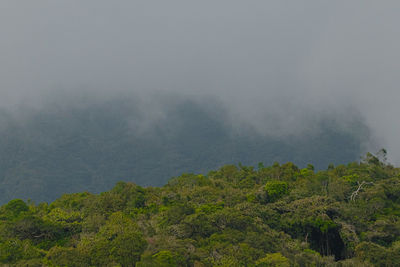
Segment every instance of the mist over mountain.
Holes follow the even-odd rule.
[[[0,5],[0,263],[15,266],[297,266],[400,266],[400,167],[400,126],[398,121],[400,92],[400,1],[380,1],[364,0],[342,1],[221,0],[183,1],[36,0],[32,1],[1,0]]]
[[[312,1],[308,2],[256,1],[249,3],[232,0],[191,2],[177,1],[154,1],[150,2],[90,0],[84,1],[38,1],[24,2],[5,0],[0,3],[0,154],[0,191],[3,201],[16,197],[31,198],[37,201],[53,199],[63,193],[88,190],[94,192],[108,190],[117,180],[134,181],[141,185],[161,185],[170,177],[186,172],[203,172],[228,163],[256,164],[261,161],[266,163],[292,161],[301,166],[311,162],[318,168],[326,168],[328,164],[353,161],[366,151],[376,151],[382,147],[387,149],[390,162],[400,163],[399,124],[394,119],[400,111],[398,103],[399,95],[399,2],[353,1]]]
[[[256,165],[260,162],[271,164],[276,161],[281,162],[292,161],[302,166],[312,162],[319,169],[324,169],[331,163],[337,164],[345,162],[358,160],[369,137],[368,129],[358,117],[352,118],[352,127],[344,127],[334,118],[323,118],[315,123],[314,130],[302,135],[292,135],[280,136],[262,134],[250,124],[239,127],[232,120],[223,104],[218,100],[210,98],[192,98],[171,94],[161,94],[147,103],[154,106],[154,114],[148,113],[149,107],[143,109],[142,104],[147,101],[136,95],[129,94],[105,100],[91,98],[83,95],[75,100],[58,97],[39,108],[32,108],[17,112],[3,111],[0,116],[1,121],[0,140],[0,201],[4,203],[14,198],[31,199],[35,201],[50,201],[65,193],[81,191],[99,192],[107,190],[120,180],[131,181],[143,186],[159,186],[165,184],[171,177],[186,173],[206,173],[210,170],[226,164],[235,164]]]

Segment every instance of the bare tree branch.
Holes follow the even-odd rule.
[[[357,180],[358,188],[351,194],[350,199],[351,201],[355,201],[355,199],[360,191],[364,185],[373,184],[373,182],[369,182],[363,181],[361,183],[358,181]]]

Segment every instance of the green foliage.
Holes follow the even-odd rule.
[[[158,188],[143,188],[132,183],[118,182],[112,190],[97,195],[88,193],[66,194],[49,205],[45,203],[36,205],[16,199],[0,208],[0,264],[12,266],[135,266],[139,267],[156,266],[320,266],[400,266],[400,170],[383,162],[380,158],[371,154],[362,162],[339,166],[316,172],[311,165],[301,170],[291,162],[281,165],[252,167],[228,165],[204,175],[185,174],[170,181],[166,186]],[[355,200],[348,199],[362,181],[372,181],[369,185],[360,189]]]
[[[93,263],[101,265],[111,262],[116,262],[124,266],[134,266],[135,262],[139,261],[140,257],[146,246],[146,242],[143,237],[143,235],[132,220],[121,212],[116,212],[111,215],[106,224],[102,226],[96,236],[91,241],[89,256],[93,259]]]
[[[7,241],[0,243],[0,263],[14,263],[18,261],[28,260],[42,257],[46,254],[45,253],[31,244],[32,243],[28,240],[21,241],[20,239],[8,239]]]
[[[157,253],[153,255],[145,257],[139,262],[136,265],[136,267],[150,267],[154,266],[165,267],[169,267],[180,266],[184,261],[184,259],[180,256],[175,254],[168,250],[162,250]]]
[[[289,260],[280,253],[273,253],[271,254],[267,254],[264,258],[257,260],[256,265],[256,267],[288,267],[291,265],[290,264]]]
[[[65,248],[65,247],[54,246],[48,251],[46,259],[47,263],[51,266],[77,266],[75,267],[86,265],[88,262],[84,257],[77,249],[70,247]]]
[[[266,198],[268,202],[273,202],[277,200],[288,193],[288,184],[287,182],[279,181],[273,181],[266,183],[266,185],[264,186],[264,190],[266,193]]]
[[[7,215],[15,218],[16,217],[21,213],[23,212],[27,212],[29,209],[29,208],[24,201],[19,199],[14,199],[16,200],[11,200],[9,203],[4,206],[4,210],[5,210]]]

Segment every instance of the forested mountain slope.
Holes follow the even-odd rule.
[[[98,195],[87,193],[67,194],[51,203],[34,204],[15,199],[0,208],[0,262],[14,266],[335,266],[400,266],[400,170],[386,163],[384,158],[368,154],[360,163],[354,162],[347,165],[330,166],[326,171],[315,171],[312,165],[302,169],[290,163],[254,167],[228,165],[204,175],[185,174],[171,180],[163,187],[141,187],[132,183],[119,182],[112,190]]]
[[[203,173],[226,164],[236,164],[255,165],[260,161],[266,163],[291,161],[303,167],[309,162],[313,162],[317,169],[326,168],[330,162],[336,164],[357,160],[361,154],[362,145],[368,137],[368,130],[361,120],[355,118],[346,129],[333,117],[322,118],[314,123],[314,129],[301,135],[276,136],[261,134],[251,127],[244,125],[235,128],[224,107],[217,101],[209,100],[197,101],[187,98],[169,95],[160,98],[158,102],[149,104],[144,110],[140,109],[141,102],[132,96],[109,99],[105,101],[66,99],[58,100],[42,106],[15,112],[11,112],[4,110],[0,112],[0,203],[4,203],[14,198],[31,199],[35,201],[51,201],[65,193],[84,191],[96,193],[108,190],[119,180],[130,181],[143,186],[159,186],[165,184],[169,178],[187,172]]]

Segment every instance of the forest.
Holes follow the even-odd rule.
[[[360,162],[352,162],[346,165],[330,165],[326,170],[318,171],[310,164],[305,168],[300,168],[290,162],[283,164],[276,163],[267,167],[260,163],[256,167],[240,165],[226,165],[205,175],[199,174],[186,174],[173,178],[163,187],[142,187],[132,183],[118,182],[112,190],[98,194],[84,193],[66,194],[49,204],[45,202],[36,204],[32,201],[12,200],[0,208],[0,262],[7,266],[197,266],[400,266],[400,170],[387,162],[384,149],[376,154],[367,153]]]
[[[68,98],[59,96],[40,107],[12,112],[0,108],[0,206],[15,198],[31,199],[37,202],[52,202],[63,194],[87,191],[94,193],[108,191],[120,180],[133,182],[141,186],[161,186],[167,183],[170,178],[186,173],[206,173],[227,164],[256,165],[260,161],[269,165],[275,162],[291,162],[303,167],[312,162],[316,169],[325,169],[329,163],[340,164],[356,160],[364,153],[363,144],[368,143],[369,137],[369,129],[361,118],[351,115],[348,124],[344,124],[341,118],[322,116],[307,133],[297,134],[281,137],[261,134],[248,125],[233,126],[228,112],[220,102],[212,98],[195,99],[170,93],[159,96],[151,102],[153,109],[162,111],[159,118],[149,118],[151,111],[141,109],[142,99],[132,93],[105,100],[96,100],[92,95]]]

